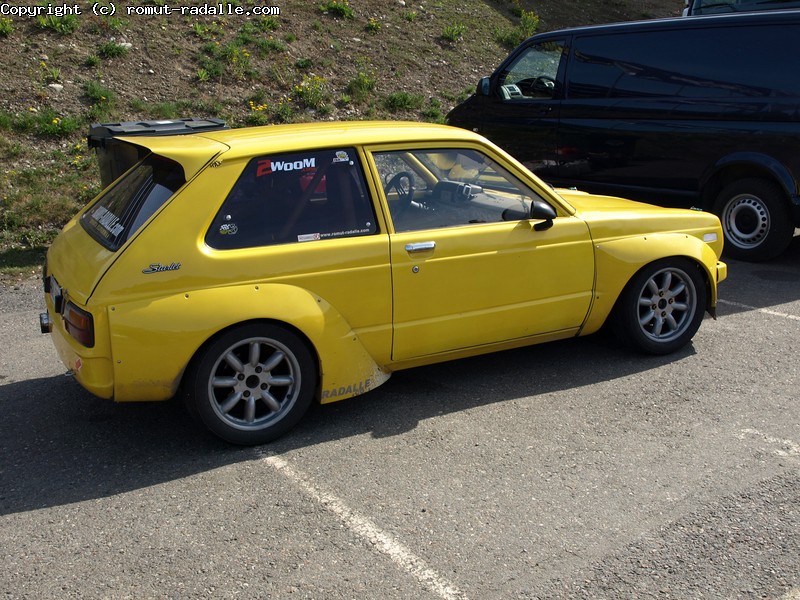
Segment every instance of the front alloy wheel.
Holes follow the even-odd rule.
[[[296,424],[310,406],[316,384],[316,370],[312,357],[305,344],[292,332],[270,324],[249,324],[228,331],[206,348],[199,360],[191,378],[191,400],[194,410],[201,420],[213,433],[232,443],[250,445],[265,443],[280,436]]]
[[[638,348],[652,354],[666,354],[676,351],[690,341],[698,329],[703,318],[707,294],[704,281],[697,266],[687,259],[675,258],[658,261],[642,269],[631,281],[621,296],[616,311],[617,331],[624,340]]]

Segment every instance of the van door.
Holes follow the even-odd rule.
[[[566,45],[564,40],[549,40],[530,45],[510,58],[506,65],[502,66],[493,79],[493,92],[490,97],[491,107],[481,113],[482,126],[475,129],[505,149],[538,175],[545,178],[554,173],[557,165],[557,137],[562,87],[562,76]]]

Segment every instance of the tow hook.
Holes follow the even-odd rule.
[[[40,313],[39,318],[40,323],[41,333],[48,334],[52,332],[52,322],[47,312],[42,312],[44,313]]]

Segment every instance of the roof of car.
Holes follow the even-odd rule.
[[[483,139],[475,133],[459,128],[439,124],[393,121],[349,121],[345,122],[322,122],[227,129],[186,135],[120,136],[116,138],[146,148],[157,154],[175,159],[183,165],[189,177],[220,152],[226,151],[225,158],[229,159],[269,152],[291,152],[312,149],[410,142],[465,141],[477,141]]]
[[[202,137],[226,144],[234,150],[241,149],[245,154],[253,147],[256,151],[263,150],[265,142],[269,142],[269,148],[288,150],[347,145],[359,145],[414,141],[433,141],[445,139],[464,140],[476,140],[477,136],[473,133],[462,129],[438,124],[395,121],[344,121],[342,122],[319,122],[244,128],[223,130],[200,134]]]

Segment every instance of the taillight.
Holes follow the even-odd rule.
[[[93,318],[91,314],[79,308],[71,302],[67,302],[62,315],[66,331],[75,339],[84,346],[90,348],[94,346],[94,341]]]

